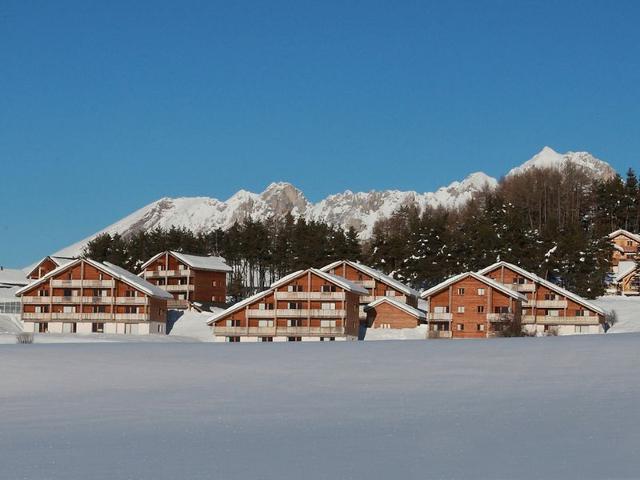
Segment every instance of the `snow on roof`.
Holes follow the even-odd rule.
[[[207,319],[207,324],[211,325],[220,319],[245,307],[265,296],[272,292],[273,288],[268,289],[257,293],[237,303],[226,309],[219,312],[212,316]]]
[[[618,265],[618,272],[615,276],[613,281],[618,282],[624,278],[631,273],[635,271],[637,266],[635,261],[621,261]]]
[[[12,269],[2,268],[0,271],[0,285],[15,286],[21,286],[28,285],[29,281],[23,271],[18,269]]]
[[[226,263],[225,259],[223,257],[215,256],[204,256],[188,254],[174,251],[167,251],[170,254],[183,263],[192,268],[198,270],[204,270],[226,272],[230,272],[233,270]],[[158,258],[167,253],[167,252],[160,252],[145,262],[140,268],[143,269]]]
[[[379,281],[397,289],[398,290],[410,296],[418,296],[419,292],[388,275],[378,270],[358,262],[347,260],[339,260],[323,267],[319,270],[328,271],[337,267],[343,263],[345,263]]]
[[[403,302],[398,301],[392,297],[383,297],[372,302],[365,306],[365,310],[374,308],[382,303],[387,303],[396,307],[403,310],[419,319],[426,319],[426,313]]]
[[[239,302],[225,310],[209,318],[207,322],[210,325],[216,321],[247,306],[272,292],[277,288],[309,272],[313,273],[328,281],[338,285],[348,291],[366,296],[369,292],[365,289],[341,277],[318,270],[318,269],[311,268],[306,270],[299,270],[283,277],[275,282],[267,289]]]
[[[144,279],[125,269],[109,262],[100,263],[89,259],[86,260],[98,268],[106,269],[112,276],[141,290],[151,296],[168,299],[173,299],[173,296],[169,293],[155,285],[152,284]]]
[[[624,248],[616,244],[613,244],[614,251],[615,250],[616,250],[622,253],[626,253],[625,252]]]
[[[511,289],[506,286],[487,277],[481,275],[475,272],[466,272],[454,276],[427,290],[421,293],[421,298],[425,299],[433,294],[438,292],[462,279],[470,276],[486,284],[499,291],[519,300],[524,301],[528,299],[523,295]]]
[[[601,314],[605,314],[603,310],[595,304],[584,299],[578,295],[563,288],[528,271],[520,267],[501,260],[479,271],[478,274],[485,275],[499,267],[503,266],[512,270],[522,276],[534,282],[537,282],[555,292],[569,298],[577,303]]]
[[[640,235],[635,234],[623,229],[618,229],[608,235],[609,238],[612,239],[620,235],[627,236],[625,237],[631,238],[630,239],[640,243]]]
[[[151,296],[169,299],[174,298],[171,294],[150,283],[134,274],[120,267],[108,262],[103,263],[90,259],[77,259],[60,266],[51,271],[39,279],[23,287],[16,292],[16,295],[21,295],[24,291],[42,283],[46,280],[69,268],[83,260],[98,269],[138,289]]]

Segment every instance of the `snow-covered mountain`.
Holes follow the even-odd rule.
[[[360,234],[361,238],[369,238],[376,221],[391,214],[401,206],[415,204],[422,208],[426,206],[456,208],[465,204],[477,193],[485,188],[495,188],[498,180],[478,171],[461,181],[454,182],[433,192],[420,193],[413,191],[388,190],[384,191],[356,192],[347,191],[330,196],[316,203],[309,202],[300,190],[287,182],[272,183],[260,194],[240,190],[226,201],[205,197],[163,198],[144,207],[93,235],[59,251],[56,255],[71,256],[80,254],[87,243],[98,234],[106,233],[126,235],[137,231],[158,228],[183,227],[197,232],[219,228],[226,229],[236,222],[248,218],[260,220],[290,212],[296,217],[303,217],[309,220],[320,220],[347,228],[354,227]],[[507,175],[514,175],[532,168],[547,167],[560,168],[569,161],[598,175],[606,177],[616,173],[608,164],[584,152],[560,154],[546,146],[542,151],[519,167],[513,169]]]

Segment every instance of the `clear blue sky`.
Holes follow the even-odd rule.
[[[3,0],[0,5],[0,265],[22,266],[90,234],[159,197],[206,195],[224,199],[240,188],[260,191],[273,180],[294,182],[312,201],[341,190],[402,189],[429,191],[479,170],[498,177],[548,144],[557,150],[589,150],[621,171],[638,163],[640,148],[640,2],[411,1],[171,2],[42,2]]]

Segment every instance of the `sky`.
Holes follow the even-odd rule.
[[[344,190],[362,191],[391,189],[431,191],[478,170],[498,177],[548,145],[558,151],[589,151],[621,172],[638,165],[640,149],[640,2],[630,1],[330,1],[164,1],[110,2],[0,0],[0,265],[19,268],[91,234],[160,197],[205,196],[226,199],[239,189],[261,192],[271,181],[288,181],[299,187],[312,202]]]

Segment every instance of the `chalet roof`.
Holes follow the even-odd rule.
[[[372,309],[383,303],[386,303],[391,305],[402,310],[415,317],[422,320],[426,319],[426,313],[403,302],[398,301],[392,297],[383,297],[372,302],[365,306],[365,310]]]
[[[291,280],[296,278],[308,272],[312,273],[351,292],[362,295],[367,295],[370,293],[365,288],[342,277],[314,268],[311,268],[295,272],[280,279],[272,284],[270,288],[276,288],[287,283]]]
[[[421,298],[426,298],[446,288],[460,280],[470,276],[483,283],[509,296],[518,300],[525,301],[528,299],[523,295],[513,290],[502,284],[475,272],[466,272],[454,276],[427,290],[421,293]]]
[[[257,293],[245,299],[218,313],[213,315],[207,319],[207,324],[210,325],[214,323],[222,318],[227,316],[237,311],[266,296],[273,291],[273,287],[268,289]]]
[[[157,254],[145,262],[140,268],[142,269],[146,268],[149,264],[167,253],[173,256],[181,262],[190,267],[197,270],[203,270],[223,272],[230,272],[233,270],[226,263],[225,259],[223,257],[215,256],[204,256],[188,254],[174,251],[165,251]]]
[[[626,230],[622,229],[618,229],[608,235],[609,238],[612,239],[620,235],[626,236],[630,239],[640,243],[640,235],[632,233]]]
[[[632,273],[636,271],[637,265],[635,261],[621,261],[618,265],[618,272],[615,276],[614,279],[615,282],[619,282],[627,276]]]
[[[77,259],[60,266],[51,271],[39,279],[23,287],[16,292],[17,296],[22,295],[25,291],[34,287],[42,283],[52,277],[83,261],[108,274],[115,278],[124,282],[138,289],[151,296],[161,298],[170,299],[174,297],[167,292],[152,284],[132,273],[122,268],[107,262],[103,263],[90,259]]]
[[[36,268],[48,259],[50,260],[58,267],[65,265],[74,261],[76,258],[60,256],[50,255],[43,258],[39,261],[23,269],[27,276],[32,274]]]
[[[578,295],[563,288],[528,271],[520,267],[504,261],[499,261],[477,272],[481,275],[485,275],[499,267],[503,266],[532,281],[541,284],[550,290],[562,295],[587,308],[601,314],[604,314],[604,310],[595,304],[584,299]]]
[[[358,262],[347,260],[339,260],[323,267],[319,270],[328,271],[337,267],[344,263],[370,276],[375,279],[392,287],[410,296],[418,296],[419,292],[388,275],[378,270]]]
[[[362,295],[366,295],[369,293],[366,289],[343,278],[314,268],[304,270],[299,270],[283,277],[275,282],[267,289],[237,303],[225,310],[214,315],[207,320],[207,324],[211,325],[217,321],[249,305],[273,292],[277,288],[288,283],[288,282],[309,272],[315,274],[324,279],[341,287],[348,291]]]
[[[0,285],[4,285],[8,287],[15,286],[22,286],[27,285],[29,281],[23,271],[18,269],[12,269],[2,268],[0,271]]]

